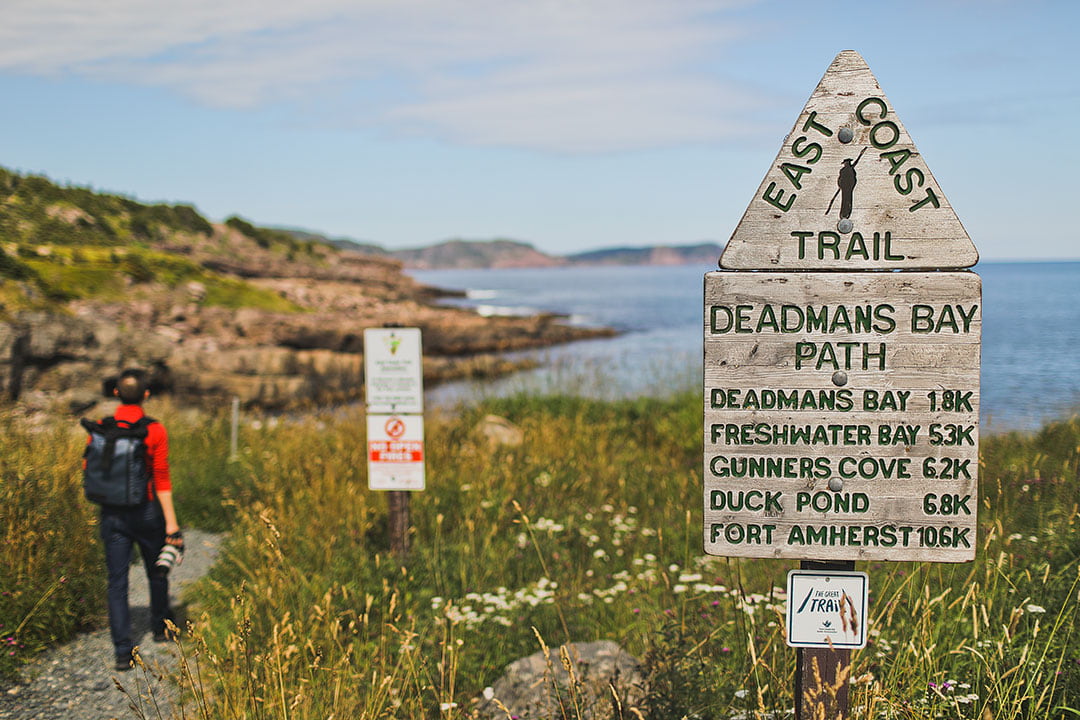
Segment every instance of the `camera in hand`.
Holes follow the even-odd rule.
[[[183,553],[181,549],[169,544],[165,544],[160,552],[155,564],[155,568],[156,572],[162,575],[167,575],[173,567],[182,564]]]

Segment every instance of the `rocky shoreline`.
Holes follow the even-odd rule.
[[[454,379],[497,376],[530,366],[530,361],[505,359],[504,353],[614,335],[612,329],[572,327],[553,314],[487,318],[468,310],[437,305],[438,298],[453,294],[420,284],[403,273],[399,262],[342,251],[323,264],[270,261],[254,252],[244,260],[201,257],[199,247],[169,247],[170,251],[182,253],[279,297],[296,309],[287,312],[246,307],[235,309],[207,304],[207,288],[197,281],[180,284],[130,283],[130,298],[122,302],[74,300],[58,311],[35,310],[9,313],[0,324],[0,390],[7,401],[16,401],[32,409],[82,413],[102,398],[103,381],[125,366],[151,368],[156,391],[172,394],[183,404],[214,404],[235,397],[248,407],[275,409],[354,401],[363,397],[363,329],[391,323],[422,328],[426,382],[433,384]]]

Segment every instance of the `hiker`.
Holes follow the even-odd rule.
[[[857,180],[857,174],[855,168],[855,164],[849,159],[844,159],[839,172],[837,183],[841,193],[841,203],[840,218],[850,218],[853,204],[853,193]]]
[[[168,570],[183,551],[183,539],[174,508],[168,459],[168,438],[164,426],[144,413],[142,403],[150,397],[147,375],[141,370],[129,369],[120,374],[112,393],[122,401],[112,418],[105,418],[95,423],[84,419],[83,425],[90,433],[84,464],[84,487],[87,497],[100,505],[100,533],[104,546],[108,578],[108,609],[111,637],[114,645],[116,670],[125,671],[133,666],[133,644],[128,596],[128,576],[133,544],[138,546],[149,583],[150,594],[151,628],[155,642],[168,642],[166,620],[172,620],[168,591]],[[162,552],[168,545],[176,549]]]

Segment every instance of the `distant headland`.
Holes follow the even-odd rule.
[[[610,247],[566,255],[554,255],[543,252],[530,243],[502,238],[486,240],[451,239],[419,248],[396,250],[389,250],[378,245],[342,238],[331,238],[301,230],[281,229],[299,239],[307,241],[316,241],[376,256],[390,258],[400,261],[406,269],[466,269],[592,266],[658,265],[665,266],[695,264],[715,265],[723,249],[722,245],[712,242],[681,245],[658,245],[639,247]]]

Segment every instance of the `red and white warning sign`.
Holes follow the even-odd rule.
[[[425,484],[423,416],[369,414],[367,418],[368,464],[369,488],[373,490],[424,490]]]

